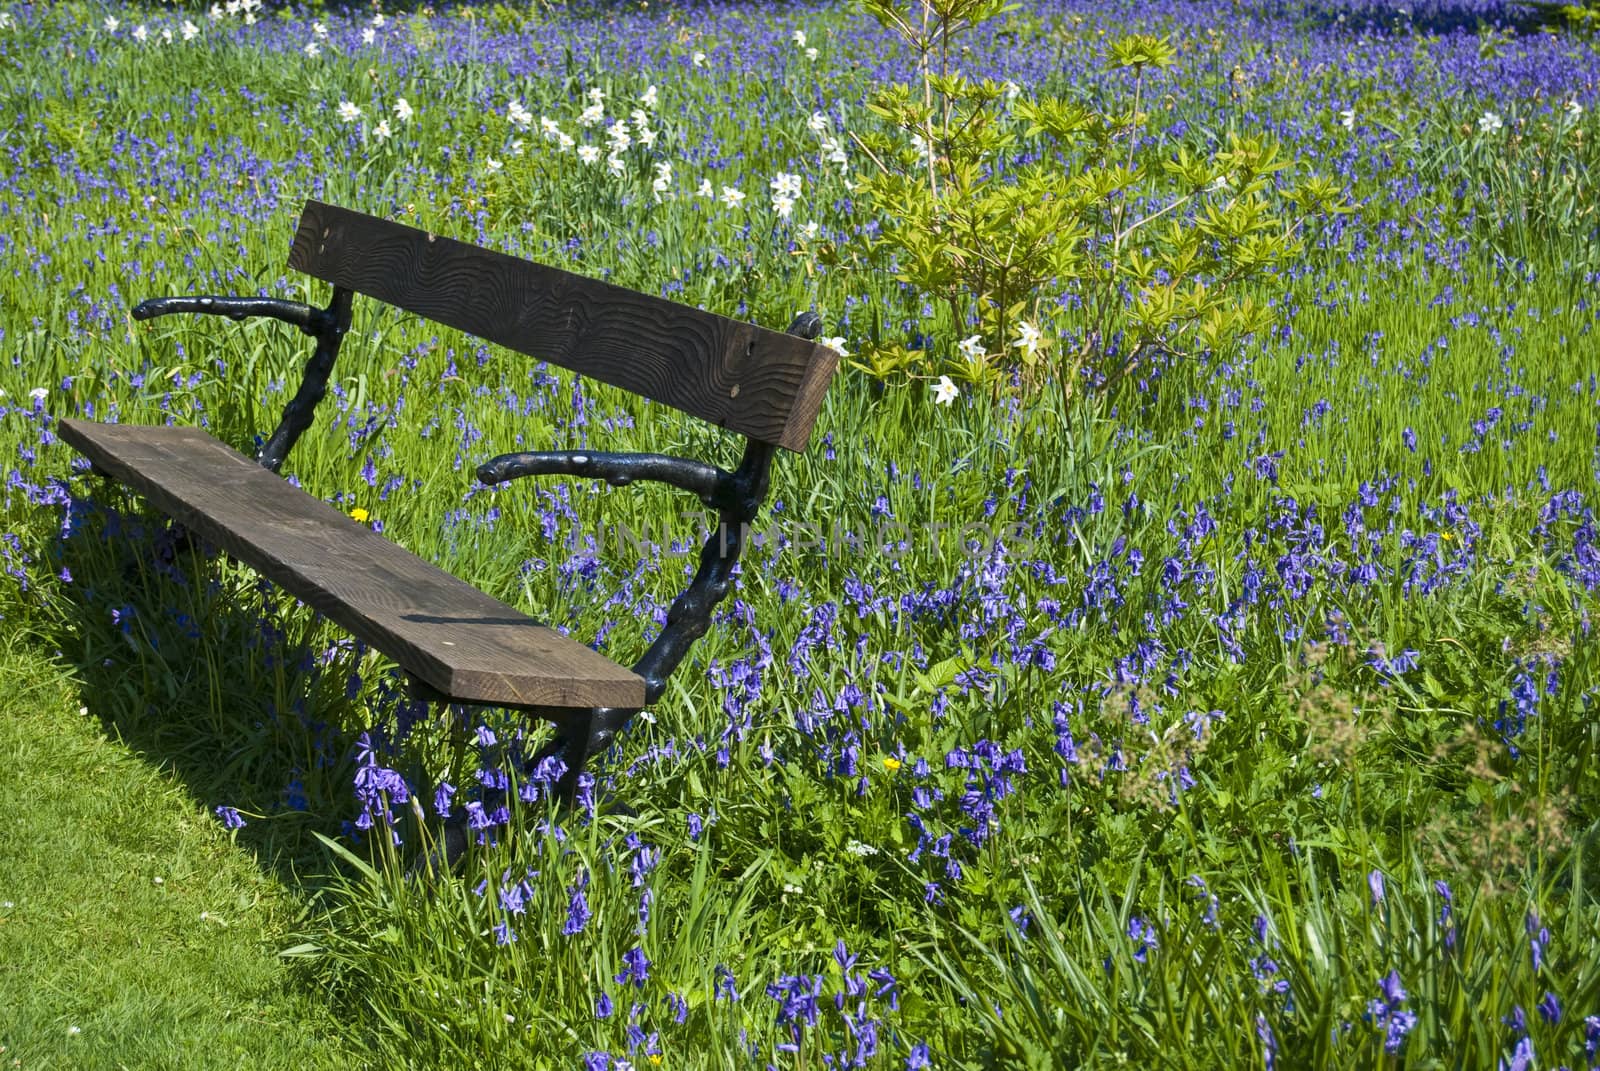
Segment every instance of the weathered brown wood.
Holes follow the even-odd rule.
[[[645,704],[645,683],[639,676],[433,566],[273,474],[196,428],[114,425],[62,419],[60,436],[107,474],[125,483],[172,517],[251,566],[452,700],[493,705],[636,708]]]
[[[301,218],[288,261],[292,267],[506,347],[642,395],[756,439],[799,452],[804,448],[839,356],[833,350],[813,342],[338,207],[309,200]]]

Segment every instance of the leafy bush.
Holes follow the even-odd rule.
[[[1111,44],[1110,67],[1132,72],[1132,103],[1120,110],[1057,97],[1023,100],[1015,84],[968,78],[952,70],[952,45],[963,31],[1007,9],[995,0],[924,0],[905,9],[893,0],[863,0],[862,7],[916,50],[921,81],[890,86],[871,106],[888,128],[858,138],[877,168],[859,187],[885,225],[854,248],[856,265],[887,272],[937,304],[927,342],[909,344],[880,337],[858,363],[878,378],[950,370],[971,383],[992,386],[1010,372],[1031,386],[1055,377],[1069,393],[1079,381],[1111,387],[1153,353],[1186,354],[1220,347],[1269,323],[1267,307],[1244,290],[1300,252],[1303,224],[1316,213],[1340,210],[1335,185],[1314,176],[1286,186],[1274,178],[1288,167],[1271,140],[1229,132],[1222,147],[1179,144],[1149,133],[1149,115],[1141,109],[1145,72],[1169,67],[1176,55],[1167,38],[1134,34]]]

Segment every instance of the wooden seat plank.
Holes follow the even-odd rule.
[[[795,451],[804,449],[839,357],[836,352],[815,342],[367,215],[316,201],[307,201],[291,249],[289,265],[332,284],[373,297],[517,351],[661,402],[758,440]]]
[[[197,428],[104,424],[64,418],[59,427],[61,436],[107,474],[128,485],[175,519],[249,565],[452,700],[487,705],[638,708],[645,704],[645,683],[638,675],[443,571],[270,472]]]

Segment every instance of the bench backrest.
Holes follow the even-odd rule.
[[[530,356],[647,397],[758,440],[798,452],[804,448],[839,356],[832,349],[803,339],[328,204],[308,200],[298,226],[289,259],[290,266],[342,288],[358,292]]]

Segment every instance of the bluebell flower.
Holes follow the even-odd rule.
[[[1262,1044],[1264,1065],[1266,1071],[1274,1071],[1278,1045],[1273,1031],[1264,1014],[1257,1012],[1255,1024],[1257,1035]]]
[[[1550,935],[1548,929],[1541,926],[1537,915],[1530,913],[1526,922],[1526,927],[1530,937],[1530,953],[1532,966],[1535,971],[1540,970],[1544,963],[1546,949],[1550,941]]]
[[[1525,1035],[1518,1042],[1509,1061],[1502,1059],[1498,1064],[1499,1071],[1531,1071],[1535,1064],[1535,1055],[1531,1038]]]
[[[562,928],[563,934],[571,936],[583,931],[592,916],[584,891],[587,884],[587,871],[581,871],[579,879],[569,890],[569,908],[568,917]]]
[[[726,998],[731,1001],[738,1001],[739,997],[736,988],[735,978],[731,970],[724,965],[719,964],[714,970],[714,999],[719,1000]]]
[[[1148,952],[1158,946],[1156,931],[1151,924],[1141,917],[1134,916],[1129,919],[1127,931],[1130,939],[1138,943],[1133,955],[1134,961],[1142,964],[1146,962]]]
[[[228,806],[217,806],[214,813],[222,822],[224,828],[232,830],[241,828],[246,825],[246,821],[235,808]]]
[[[1402,1007],[1407,998],[1397,971],[1392,970],[1380,983],[1382,998],[1369,1001],[1366,1017],[1375,1026],[1384,1031],[1384,1049],[1391,1054],[1399,1052],[1407,1035],[1417,1022],[1416,1016]]]
[[[650,962],[643,952],[641,947],[637,946],[623,954],[623,969],[616,975],[615,980],[619,985],[631,982],[638,988],[642,989],[649,976]]]
[[[820,975],[796,975],[781,977],[766,987],[767,996],[779,1002],[779,1023],[794,1024],[796,1031],[801,1026],[815,1026],[819,1018],[818,996],[821,992],[823,980]]]
[[[602,992],[596,1001],[594,1014],[597,1019],[607,1019],[614,1013],[614,1004],[608,994]]]

